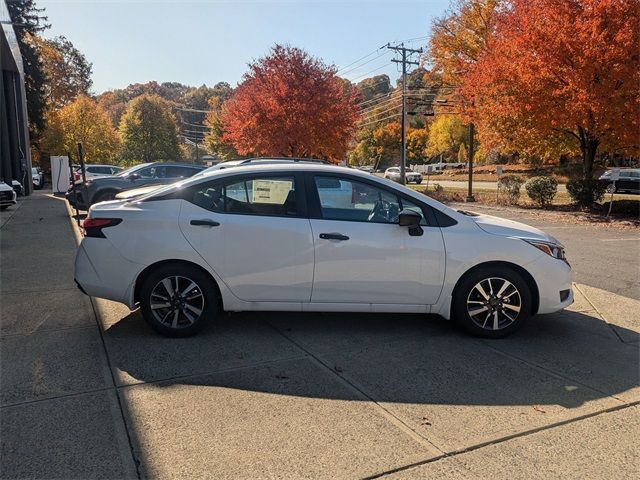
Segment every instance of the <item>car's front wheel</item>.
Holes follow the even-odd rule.
[[[474,335],[489,338],[502,338],[520,329],[531,315],[531,291],[526,281],[514,270],[504,267],[491,267],[476,270],[465,276],[454,292],[452,309],[453,317],[463,329]]]
[[[612,193],[616,193],[616,187],[614,183],[610,183],[606,188],[606,192],[611,194]]]
[[[155,270],[145,278],[140,290],[140,302],[142,313],[147,323],[156,331],[166,336],[175,337],[184,337],[193,335],[199,331],[218,314],[218,300],[217,291],[212,280],[207,274],[195,267],[182,264],[169,264]]]

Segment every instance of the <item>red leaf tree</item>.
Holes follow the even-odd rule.
[[[472,106],[470,113],[483,132],[496,135],[519,147],[526,143],[544,149],[546,145],[556,144],[559,133],[571,141],[582,153],[584,178],[591,178],[594,160],[599,147],[609,152],[633,152],[638,150],[640,65],[639,44],[638,0],[511,0],[505,2],[496,17],[495,27],[485,52],[463,78],[462,93]]]
[[[359,117],[357,91],[336,76],[335,69],[324,64],[301,49],[276,45],[267,56],[251,64],[249,69],[232,97],[226,104],[222,114],[223,140],[231,143],[241,155],[252,155],[321,158],[339,161],[345,157],[348,146],[354,135]]]

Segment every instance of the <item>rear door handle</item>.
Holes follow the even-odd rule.
[[[220,225],[220,223],[212,220],[207,219],[203,219],[201,220],[192,220],[191,219],[190,224],[196,226],[204,226],[215,227]]]
[[[349,237],[345,235],[337,233],[322,233],[318,236],[322,239],[337,240],[342,241],[349,240]]]

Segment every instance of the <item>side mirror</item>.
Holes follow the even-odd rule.
[[[420,214],[412,210],[408,209],[403,209],[399,214],[399,226],[408,228],[409,234],[411,236],[420,236],[423,234],[423,230],[420,225],[422,218]]]
[[[141,178],[139,174],[135,173],[133,173],[129,175],[128,178],[130,181],[133,181],[138,179]]]

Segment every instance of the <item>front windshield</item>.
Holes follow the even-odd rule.
[[[116,176],[125,176],[151,164],[152,163],[144,163],[142,164],[136,165],[129,168],[121,171],[116,174]]]

